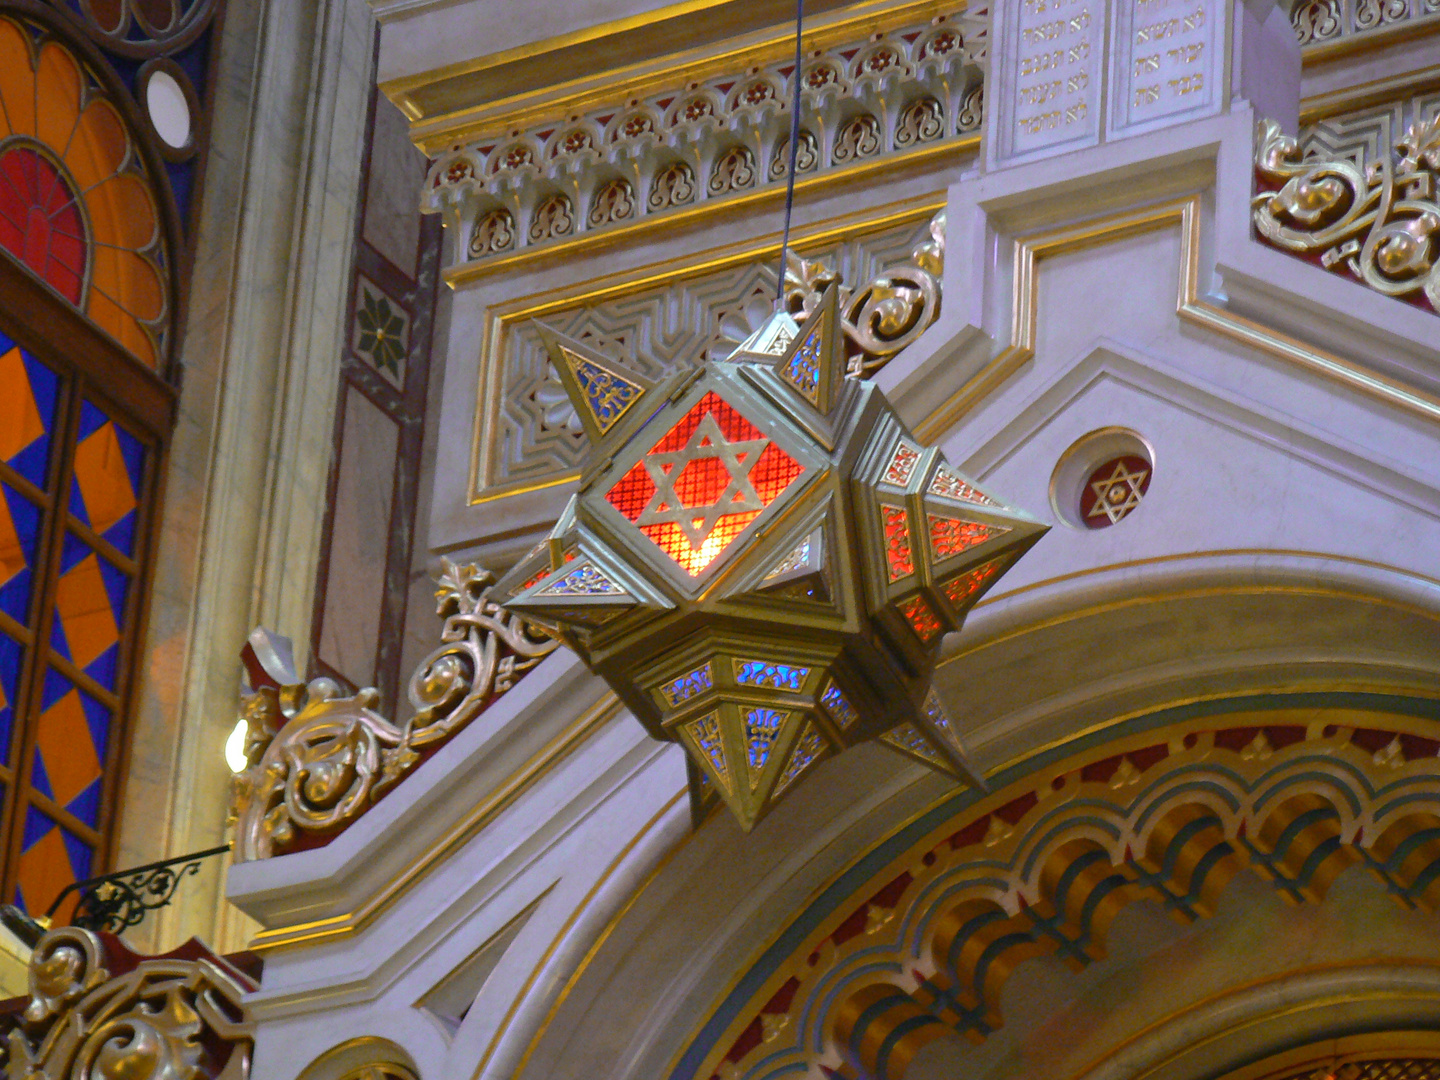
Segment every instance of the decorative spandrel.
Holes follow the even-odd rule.
[[[802,326],[786,313],[774,316],[728,357],[654,381],[548,328],[542,335],[591,442],[578,491],[550,535],[495,587],[502,607],[553,630],[611,685],[654,737],[681,743],[692,761],[697,802],[715,792],[748,830],[826,758],[873,739],[972,784],[981,784],[967,763],[958,733],[929,688],[938,644],[1008,567],[1046,531],[1045,526],[986,492],[909,433],[877,387],[849,364],[838,289],[831,285],[813,303]],[[619,413],[575,375],[586,364],[603,371],[630,395]]]

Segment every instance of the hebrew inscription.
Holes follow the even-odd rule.
[[[1009,73],[1014,96],[1009,111],[1014,126],[1008,141],[1012,157],[1094,136],[1098,130],[1105,15],[1104,0],[1020,0],[1016,33],[1012,36],[1014,64]]]
[[[1203,112],[1217,100],[1218,82],[1224,67],[1217,65],[1220,55],[1218,32],[1222,29],[1224,12],[1217,0],[1130,0],[1119,5],[1113,52],[1116,94],[1113,100],[1113,126],[1117,133],[1132,127],[1152,127],[1156,121],[1169,121],[1185,114]]]

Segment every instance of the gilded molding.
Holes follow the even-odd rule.
[[[1318,261],[1323,268],[1349,274],[1378,293],[1415,302],[1424,301],[1431,310],[1440,312],[1440,268],[1435,261],[1440,240],[1440,204],[1436,194],[1440,179],[1440,116],[1416,119],[1394,142],[1394,159],[1387,151],[1363,165],[1344,157],[1303,158],[1297,138],[1284,134],[1273,120],[1257,122],[1255,156],[1257,176],[1262,188],[1252,201],[1253,221],[1260,236],[1273,246]]]
[[[632,16],[582,28],[492,54],[384,82],[380,87],[411,121],[411,137],[428,157],[490,133],[520,130],[548,117],[569,117],[606,102],[640,96],[659,82],[701,83],[717,75],[767,66],[793,54],[793,9],[773,0],[685,0]],[[806,10],[805,44],[808,50],[826,50],[842,42],[863,40],[903,24],[913,24],[964,6],[963,0],[814,0]]]
[[[916,25],[892,25],[888,32],[854,39],[814,53],[798,73],[781,57],[765,66],[733,69],[703,81],[673,82],[667,90],[646,89],[592,104],[585,113],[556,113],[533,120],[527,128],[494,131],[440,151],[425,180],[421,209],[442,215],[451,231],[454,264],[445,275],[452,286],[509,261],[516,254],[574,236],[630,228],[653,219],[673,228],[686,209],[713,208],[741,198],[750,203],[763,189],[783,190],[788,170],[790,97],[799,78],[807,124],[802,130],[796,170],[811,180],[890,157],[909,155],[929,144],[955,144],[978,132],[982,122],[981,94],[988,12],[961,8]]]
[[[1208,916],[1232,875],[1248,866],[1293,902],[1320,902],[1337,873],[1357,863],[1367,867],[1402,905],[1429,911],[1440,902],[1432,848],[1423,844],[1440,803],[1429,720],[1375,712],[1303,709],[1208,716],[1118,739],[1042,768],[947,820],[888,867],[861,883],[752,995],[692,1075],[772,1077],[821,1068],[899,1080],[911,1056],[928,1041],[956,1031],[981,1039],[1004,1022],[999,1008],[1004,983],[1017,965],[1032,956],[1058,952],[1078,966],[1104,955],[1105,928],[1120,908],[1137,899],[1156,901],[1186,920]]]
[[[1190,196],[1174,201],[1100,217],[1075,226],[1016,237],[1012,243],[1011,341],[995,357],[914,428],[918,437],[932,443],[1033,357],[1039,309],[1039,265],[1047,257],[1115,241],[1140,233],[1178,226],[1182,244],[1176,314],[1183,320],[1333,380],[1431,422],[1440,420],[1440,398],[1227,310],[1199,296],[1200,223],[1200,197]]]
[[[373,710],[379,693],[371,687],[345,697],[333,679],[320,678],[303,685],[279,664],[243,699],[241,715],[247,724],[247,768],[232,777],[230,819],[236,824],[235,861],[265,858],[303,838],[326,839],[361,816],[378,797],[417,766],[425,752],[455,734],[559,644],[488,599],[494,575],[473,565],[457,566],[446,559],[436,594],[438,613],[445,617],[440,646],[421,662],[409,682],[410,719],[399,726]]]
[[[36,945],[29,962],[29,995],[21,1013],[0,1016],[0,1032],[8,1031],[7,1041],[0,1047],[0,1074],[20,1080],[68,1080],[75,1077],[123,1077],[127,1080],[245,1080],[249,1074],[254,1023],[241,998],[259,987],[232,965],[193,942],[172,953],[154,957],[137,956],[111,935],[67,927],[49,931]]]

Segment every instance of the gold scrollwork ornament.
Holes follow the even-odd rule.
[[[1260,235],[1274,246],[1303,255],[1318,256],[1322,266],[1334,270],[1346,269],[1373,290],[1395,297],[1423,296],[1433,310],[1440,312],[1440,272],[1435,261],[1440,237],[1440,205],[1437,201],[1437,185],[1440,181],[1440,116],[1416,120],[1395,143],[1395,161],[1388,156],[1361,166],[1345,158],[1303,158],[1297,138],[1284,134],[1273,120],[1260,120],[1257,125],[1256,165],[1259,178],[1279,188],[1257,194],[1252,203],[1253,220]]]
[[[226,970],[212,959],[145,958],[121,975],[112,977],[104,965],[105,948],[97,935],[83,929],[68,927],[50,931],[36,946],[29,964],[30,1002],[0,1053],[0,1072],[17,1080],[97,1080],[102,1077],[129,1080],[196,1080],[200,1077],[241,1080],[248,1076],[253,1025],[240,1000],[246,989]],[[215,1046],[230,1044],[223,1065],[213,1057]]]
[[[556,648],[558,642],[489,600],[493,574],[474,565],[457,566],[445,559],[436,595],[438,613],[446,618],[439,647],[423,660],[410,680],[408,696],[414,714],[399,726],[376,711],[380,694],[372,687],[344,697],[338,684],[327,678],[259,687],[243,697],[241,714],[247,723],[247,767],[232,778],[231,819],[236,824],[235,861],[265,858],[303,833],[320,834],[341,828],[362,814],[377,797],[416,766],[423,750],[450,736],[513,685],[517,678]]]
[[[939,316],[944,255],[945,212],[939,212],[929,225],[930,238],[915,246],[908,264],[889,268],[856,291],[840,285],[841,322],[847,339],[850,374],[867,378],[885,365],[892,357],[919,337]],[[827,286],[838,282],[837,276],[821,262],[802,259],[792,251],[787,257],[786,294],[788,307],[799,321],[809,317]]]

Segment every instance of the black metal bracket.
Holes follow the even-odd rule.
[[[46,920],[51,919],[70,893],[79,893],[80,897],[70,921],[71,925],[94,931],[107,931],[118,934],[141,923],[147,913],[169,905],[182,878],[197,875],[204,860],[231,850],[228,844],[69,884],[55,899],[46,912]]]

